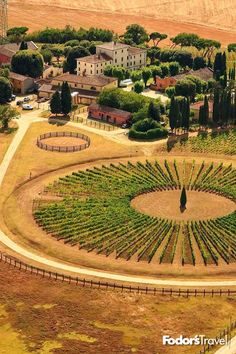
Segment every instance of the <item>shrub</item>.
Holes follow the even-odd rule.
[[[150,118],[146,118],[144,119],[139,121],[134,124],[133,125],[129,132],[129,137],[134,139],[145,140],[151,140],[166,137],[168,133],[166,129],[162,127],[159,123]]]

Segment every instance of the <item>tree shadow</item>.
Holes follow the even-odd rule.
[[[48,119],[48,123],[52,125],[60,126],[64,126],[65,125],[70,121],[70,117],[68,116],[63,116],[59,115],[57,116],[53,115],[53,116],[51,115]]]
[[[170,152],[176,145],[176,144],[180,143],[181,145],[185,145],[189,138],[189,133],[188,132],[178,135],[175,134],[168,137],[167,144],[167,152]]]
[[[185,207],[187,206],[181,206],[180,204],[180,212],[183,213],[185,212],[187,208]]]

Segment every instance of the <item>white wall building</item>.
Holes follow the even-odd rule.
[[[120,66],[132,70],[139,69],[146,66],[146,60],[147,50],[145,49],[130,46],[122,43],[113,42],[109,42],[96,46],[96,54],[77,59],[77,75],[92,75],[90,76],[98,75],[102,75],[104,68],[108,65]]]

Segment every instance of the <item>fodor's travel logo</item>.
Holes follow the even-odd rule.
[[[229,340],[227,335],[223,338],[208,338],[207,339],[205,335],[197,335],[193,337],[185,337],[182,335],[176,338],[174,338],[168,335],[164,335],[163,338],[163,345],[176,346],[194,346],[207,345],[214,346],[221,345],[223,346],[229,344]]]

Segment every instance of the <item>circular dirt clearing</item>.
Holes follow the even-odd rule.
[[[72,152],[84,150],[90,146],[90,138],[87,136],[83,134],[72,132],[50,132],[39,136],[38,140],[37,138],[37,146],[42,149],[47,151],[68,152]]]
[[[86,142],[82,139],[73,137],[68,137],[64,136],[66,137],[54,137],[46,139],[43,140],[44,143],[51,146],[78,146],[83,144]]]
[[[180,198],[181,190],[169,190],[167,191],[163,191],[151,192],[146,194],[142,194],[134,198],[131,202],[132,207],[140,212],[151,216],[165,218],[175,220],[200,220],[217,218],[231,213],[236,210],[236,204],[229,199],[215,194],[198,191],[187,191],[187,204],[186,208],[182,213],[180,210]]]

